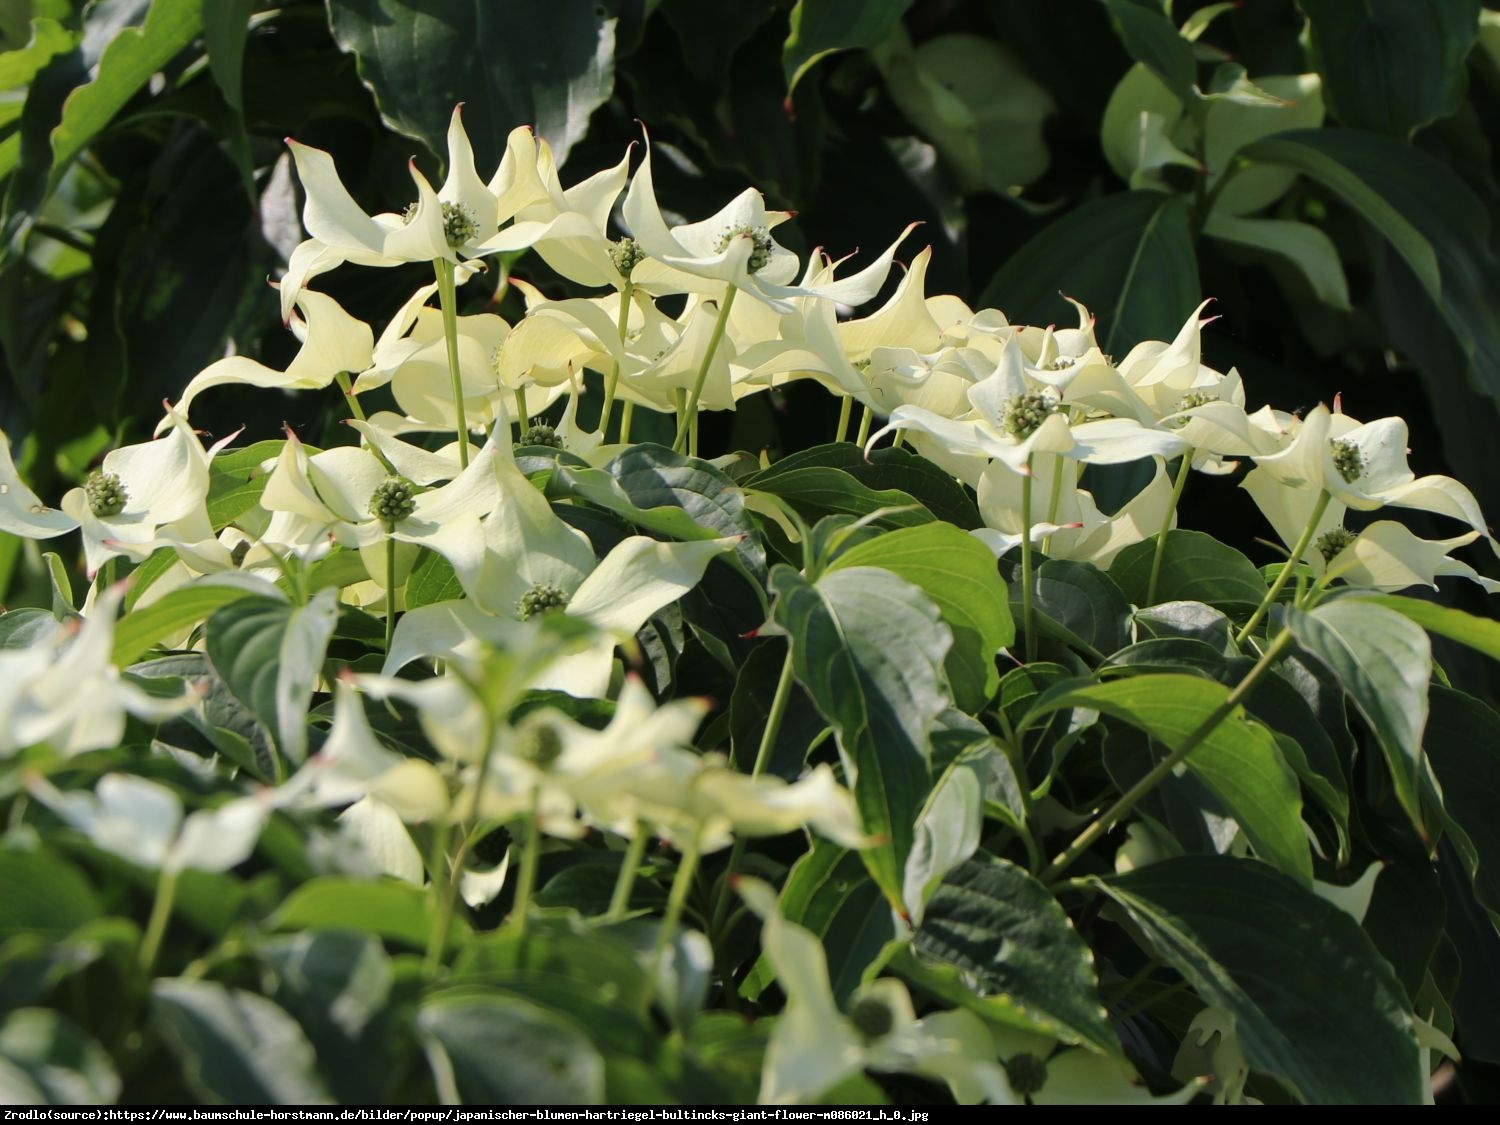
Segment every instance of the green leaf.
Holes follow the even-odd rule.
[[[1434,684],[1430,690],[1430,711],[1425,740],[1426,752],[1442,789],[1448,837],[1472,879],[1475,897],[1500,924],[1500,823],[1495,814],[1500,802],[1500,713],[1478,699],[1446,687]]]
[[[296,607],[264,597],[244,599],[213,612],[205,626],[205,648],[208,658],[228,688],[275,736],[280,751],[294,762],[302,762],[307,748],[307,712],[327,647],[338,621],[337,590],[327,589],[320,591],[307,606]]]
[[[1237,821],[1258,856],[1305,885],[1311,885],[1312,868],[1308,842],[1301,819],[1302,800],[1297,778],[1284,759],[1274,736],[1236,705],[1187,756],[1185,766],[1223,805],[1225,811]],[[1084,707],[1097,710],[1140,728],[1171,751],[1181,746],[1227,699],[1231,690],[1219,682],[1191,675],[1169,673],[1141,675],[1083,687],[1061,686],[1043,697],[1031,714],[1039,717],[1064,708]]]
[[[331,1104],[330,1098],[316,1070],[316,1054],[299,1025],[285,1010],[262,996],[210,981],[173,978],[156,980],[152,986],[152,1023],[178,1062],[189,1086],[208,1104]]]
[[[791,504],[805,519],[814,520],[828,515],[843,514],[863,517],[882,511],[878,523],[892,527],[914,527],[933,522],[933,514],[913,497],[897,489],[871,489],[843,470],[827,466],[814,465],[777,471],[780,465],[753,480],[750,488],[777,496]]]
[[[408,611],[426,605],[462,598],[464,594],[462,587],[451,564],[441,555],[427,550],[412,569],[405,585],[405,607]]]
[[[1428,684],[1432,674],[1430,641],[1421,627],[1397,612],[1359,599],[1343,599],[1323,604],[1308,612],[1288,611],[1287,622],[1298,642],[1331,670],[1376,737],[1388,764],[1398,801],[1423,838],[1431,838],[1433,826],[1429,826],[1421,804],[1428,771],[1421,745],[1428,712]]]
[[[897,937],[889,906],[878,887],[869,879],[859,854],[817,837],[810,850],[794,864],[778,901],[778,910],[787,919],[814,934],[823,943],[833,992],[841,1005],[860,987],[866,969],[878,960],[887,942]],[[770,960],[762,955],[740,988],[740,996],[755,1001],[776,979]]]
[[[912,847],[916,817],[931,786],[928,737],[935,719],[951,704],[942,666],[953,639],[937,608],[916,586],[887,571],[862,566],[826,574],[815,585],[787,566],[777,566],[772,573],[772,621],[790,636],[797,677],[835,731],[866,832],[880,841],[860,853],[891,905],[901,910],[904,865]]]
[[[129,613],[116,624],[112,660],[121,667],[134,663],[158,642],[201,622],[216,610],[247,598],[247,588],[241,585],[200,581],[173,590],[148,606]],[[256,594],[257,600],[269,600]]]
[[[1204,1002],[1231,1015],[1248,1065],[1276,1077],[1309,1104],[1417,1104],[1426,1085],[1406,999],[1390,968],[1352,917],[1265,865],[1226,858],[1184,857],[1162,861],[1123,876],[1095,882],[1119,906],[1146,940],[1149,951],[1178,969]]]
[[[1104,0],[1116,33],[1131,58],[1147,66],[1186,107],[1196,100],[1195,88],[1196,65],[1191,44],[1182,37],[1159,3],[1152,0]]]
[[[432,999],[419,1010],[414,1027],[426,1050],[440,1098],[445,1104],[498,1105],[599,1104],[604,1098],[604,1062],[596,1048],[575,1024],[561,1016],[516,997],[480,994],[460,994]]]
[[[1157,602],[1180,601],[1200,602],[1229,612],[1253,610],[1267,594],[1267,587],[1255,565],[1240,552],[1201,532],[1173,529],[1168,534],[1157,585]],[[1156,542],[1151,539],[1130,546],[1121,551],[1110,567],[1109,575],[1131,602],[1145,607]]]
[[[50,611],[34,607],[23,607],[0,613],[0,651],[29,649],[40,640],[53,634],[59,623]]]
[[[54,56],[71,49],[75,37],[55,19],[35,18],[30,21],[30,37],[26,46],[0,54],[0,91],[29,85],[33,78]]]
[[[847,49],[873,47],[885,40],[898,24],[912,0],[798,0],[790,15],[790,31],[783,48],[782,59],[788,98],[803,76],[818,62],[834,52]]]
[[[646,530],[686,541],[741,536],[737,553],[751,574],[764,575],[765,557],[754,522],[744,507],[742,490],[720,470],[708,462],[653,445],[633,446],[600,469],[578,468],[560,465],[549,482],[548,495],[575,495],[615,513]]]
[[[270,919],[270,928],[284,930],[356,930],[419,949],[425,948],[436,919],[436,907],[432,896],[419,887],[393,880],[363,882],[330,876],[312,879],[293,891]],[[457,944],[468,933],[468,924],[461,918],[455,917],[450,944]]]
[[[259,945],[258,954],[274,973],[276,987],[267,990],[270,998],[296,1017],[316,1050],[320,1067],[336,1100],[345,1104],[370,1100],[372,1089],[379,1091],[393,1061],[392,1039],[382,1018],[393,987],[392,966],[379,941],[371,935],[347,931],[327,930],[274,938]]]
[[[1119,1054],[1119,1046],[1098,996],[1092,954],[1050,892],[1018,866],[991,856],[967,861],[950,873],[933,895],[914,940],[914,950],[921,959],[957,968],[981,997],[1000,996],[1023,1012],[1034,1025],[1067,1042],[1081,1043],[1105,1054]]]
[[[0,898],[0,944],[21,933],[40,934],[56,942],[81,925],[99,916],[103,908],[93,888],[76,867],[45,850],[27,850],[12,846],[0,849],[0,884],[6,891]]]
[[[742,772],[751,772],[763,738],[785,656],[785,648],[778,640],[756,647],[740,668],[730,701],[730,727],[733,763]],[[810,747],[828,728],[800,686],[793,684],[792,696],[762,771],[793,780],[802,774]]]
[[[983,520],[971,496],[954,477],[929,461],[903,448],[885,447],[870,451],[868,458],[856,444],[846,442],[822,445],[788,455],[766,469],[752,474],[742,482],[748,486],[758,486],[793,470],[817,466],[840,469],[865,487],[876,492],[895,492],[904,494],[901,504],[914,500],[938,518],[966,530],[983,526]],[[832,513],[828,510],[811,512],[813,517]]]
[[[1068,645],[1095,656],[1113,652],[1130,642],[1130,608],[1119,588],[1109,578],[1091,565],[1063,560],[1047,560],[1034,573],[1034,607],[1040,616],[1037,629],[1044,635],[1051,635]]]
[[[1347,280],[1341,259],[1333,242],[1322,230],[1308,223],[1277,219],[1235,217],[1217,209],[1210,216],[1203,231],[1208,235],[1258,255],[1270,255],[1283,260],[1298,270],[1316,297],[1326,305],[1342,311],[1351,311]]]
[[[1117,358],[1142,339],[1172,339],[1201,298],[1197,261],[1186,202],[1181,198],[1144,190],[1105,195],[1051,222],[1006,261],[982,293],[980,304],[1001,308],[1013,323],[1050,323],[1059,318],[1062,291],[1084,303],[1099,316],[1101,349]]]
[[[372,90],[384,121],[395,131],[422,141],[435,154],[446,160],[445,135],[455,103],[464,102],[464,122],[484,178],[500,159],[510,130],[528,124],[551,143],[559,166],[586,132],[590,115],[609,98],[614,86],[615,0],[584,4],[559,4],[536,0],[514,0],[500,7],[485,0],[328,0],[330,27],[340,49],[355,54],[361,79]]]
[[[248,197],[257,199],[244,121],[243,70],[245,45],[250,27],[250,17],[257,0],[216,0],[205,5],[203,12],[203,36],[212,76],[233,116],[233,131],[229,140],[245,177]]]
[[[129,100],[201,32],[204,0],[153,0],[143,26],[122,28],[104,49],[92,80],[70,93],[64,106],[62,119],[51,135],[52,161],[48,190],[55,186],[69,163],[112,121]]]
[[[1300,0],[1308,21],[1308,37],[1312,61],[1324,80],[1324,97],[1331,111],[1343,125],[1406,139],[1417,129],[1457,110],[1468,87],[1464,61],[1478,35],[1481,0],[1365,0],[1357,5],[1343,0]]]
[[[1500,660],[1500,621],[1473,615],[1460,610],[1430,602],[1396,595],[1371,595],[1362,595],[1360,600],[1369,601],[1402,614],[1431,633],[1435,633],[1480,652],[1496,660]]]
[[[0,1025],[0,1103],[7,1105],[114,1105],[120,1090],[120,1081],[110,1058],[101,1046],[64,1016],[47,1009],[27,1008],[11,1012]]]
[[[894,531],[860,543],[838,556],[829,571],[869,565],[890,571],[920,587],[935,604],[952,631],[955,640],[944,664],[959,708],[976,713],[994,695],[999,683],[996,654],[1016,639],[1006,589],[991,551],[972,536],[946,523],[936,523]]]

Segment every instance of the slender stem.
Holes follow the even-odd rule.
[[[1325,489],[1320,495],[1309,520],[1281,571],[1251,617],[1235,637],[1236,644],[1243,644],[1254,628],[1266,614],[1274,603],[1295,569],[1300,563],[1314,536],[1331,498]]]
[[[438,919],[429,934],[422,974],[429,978],[433,977],[441,963],[451,923],[452,913],[456,906],[456,892],[459,876],[458,865],[445,862],[452,831],[450,824],[443,823],[434,827],[432,844],[426,866],[429,879],[435,891],[441,883],[447,889],[440,898]]]
[[[629,440],[635,403],[627,400],[622,410],[619,440],[620,444],[628,444]]]
[[[1256,664],[1215,709],[1165,758],[1149,771],[1085,829],[1038,877],[1044,882],[1052,882],[1150,793],[1188,757],[1236,708],[1266,671],[1273,666],[1291,642],[1291,632],[1283,630],[1266,649]]]
[[[842,398],[834,443],[842,443],[846,441],[849,426],[852,414],[853,398],[847,395]]]
[[[1029,775],[1027,770],[1023,746],[1019,737],[1014,735],[1001,741],[1001,746],[1016,779],[1022,814],[1022,830],[1020,834],[1028,855],[1028,869],[1034,872],[1042,866],[1042,854],[1032,826],[1033,804]]]
[[[688,419],[689,431],[688,454],[696,458],[698,454],[699,426],[700,420],[698,412],[693,412]]]
[[[178,872],[164,867],[159,874],[152,907],[147,926],[139,951],[139,964],[144,975],[149,976],[157,956],[170,917],[175,896]]]
[[[898,429],[893,433],[892,446],[893,449],[899,449],[903,447],[906,441],[904,430]]]
[[[792,648],[789,644],[750,776],[757,779],[763,774],[771,759],[776,741],[787,710],[795,680],[795,666]],[[746,847],[745,838],[735,836],[713,911],[710,929],[716,934],[725,917],[731,895],[731,884]]]
[[[698,371],[683,412],[678,421],[678,429],[672,449],[676,452],[683,452],[688,434],[688,420],[696,416],[703,389],[712,363],[724,334],[737,290],[731,283],[726,288],[704,357]]]
[[[1028,456],[1022,485],[1021,502],[1021,512],[1023,531],[1021,542],[1023,623],[1025,660],[1028,664],[1036,661],[1037,645],[1035,632],[1032,582],[1033,562],[1033,549],[1031,540],[1032,518],[1032,457]]]
[[[632,837],[625,853],[612,895],[610,904],[605,917],[606,921],[614,921],[621,917],[627,909],[648,841],[648,833],[644,821],[637,819]]]
[[[387,654],[391,652],[396,616],[396,543],[388,527],[385,539],[386,594],[385,647]]]
[[[862,449],[866,446],[872,426],[874,415],[872,408],[867,405],[861,404],[862,412],[856,442]]]
[[[1063,454],[1054,454],[1054,470],[1052,484],[1050,492],[1046,522],[1050,524],[1056,523],[1061,497],[1063,476],[1067,462]],[[1043,553],[1050,552],[1052,537],[1050,533],[1043,541]]]
[[[529,417],[529,411],[527,401],[527,395],[525,386],[515,388],[514,395],[517,411],[517,436],[518,442],[525,434]]]
[[[1191,471],[1194,451],[1190,449],[1183,454],[1175,477],[1171,499],[1158,534],[1155,546],[1148,584],[1148,593],[1146,601],[1147,606],[1156,604],[1156,593],[1167,540],[1178,505]]]
[[[651,956],[639,1009],[642,1018],[649,1014],[666,949],[680,922],[687,893],[692,884],[700,855],[701,841],[696,830],[683,846],[680,863],[672,883],[666,907]]]
[[[340,371],[336,374],[335,378],[346,400],[353,417],[360,421],[367,421],[367,416],[357,396],[353,391],[349,373]]]
[[[458,355],[456,294],[453,263],[445,259],[439,259],[433,262],[438,285],[456,420],[455,430],[459,448],[460,468],[467,468],[469,462],[468,439],[469,435],[465,417],[464,396]]]
[[[541,838],[539,823],[540,786],[534,788],[527,816],[526,833],[522,862],[512,914],[519,937],[524,938],[526,932],[529,909],[535,883],[540,852]]]
[[[605,396],[597,430],[602,437],[606,436],[617,391],[621,365],[618,358],[613,361],[611,371],[606,381]],[[628,319],[634,285],[627,279],[620,292],[620,300],[617,323],[619,341],[622,348],[628,332]]]

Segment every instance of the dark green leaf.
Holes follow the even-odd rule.
[[[0,613],[0,650],[27,650],[44,638],[53,634],[57,628],[58,622],[51,612],[36,607],[24,607]]]
[[[1034,574],[1034,608],[1048,620],[1038,622],[1039,631],[1092,655],[1112,653],[1129,642],[1130,608],[1119,588],[1105,575],[1090,565],[1062,560],[1048,560]]]
[[[1430,837],[1421,799],[1428,771],[1421,744],[1428,713],[1428,683],[1432,674],[1430,642],[1423,629],[1397,612],[1357,599],[1344,599],[1323,604],[1308,612],[1289,611],[1287,621],[1299,643],[1333,672],[1375,735],[1389,767],[1398,800],[1417,830]]]
[[[131,676],[146,679],[176,679],[185,691],[191,685],[201,692],[198,705],[183,715],[167,721],[158,728],[156,736],[169,745],[205,753],[217,753],[267,784],[274,783],[276,767],[274,747],[268,730],[230,691],[202,654],[189,653],[132,665],[128,670]],[[206,749],[194,744],[194,732],[207,742]]]
[[[750,486],[756,490],[773,494],[788,502],[807,520],[837,514],[867,516],[881,510],[880,523],[893,527],[913,527],[932,522],[933,514],[907,493],[894,489],[872,490],[842,469],[816,465],[771,472],[756,478]]]
[[[205,653],[227,687],[275,736],[280,751],[296,763],[304,759],[307,743],[306,715],[328,644],[339,618],[335,590],[324,589],[306,606],[297,607],[267,598],[248,598],[214,611],[205,625]]]
[[[1201,297],[1195,249],[1189,225],[1187,205],[1181,198],[1154,192],[1134,191],[1103,196],[1047,225],[1004,264],[980,296],[981,303],[1002,309],[1013,323],[1048,324],[1058,319],[1062,291],[1081,301],[1099,316],[1100,346],[1107,353],[1121,358],[1135,343],[1147,339],[1172,339]]]
[[[267,998],[210,981],[179,978],[158,980],[152,984],[152,1022],[181,1067],[187,1082],[207,1104],[251,1105],[276,1104],[329,1104],[331,1100],[317,1073],[315,1051],[294,1018]]]
[[[739,671],[730,703],[730,721],[732,758],[737,768],[747,773],[753,770],[787,652],[778,639],[757,647]],[[792,780],[803,772],[808,752],[814,740],[828,727],[801,687],[794,682],[791,688],[792,696],[762,771]]]
[[[1496,660],[1500,660],[1500,622],[1490,618],[1480,617],[1446,606],[1397,595],[1365,595],[1364,599],[1401,613],[1431,633],[1435,633],[1474,649]]]
[[[1365,934],[1350,916],[1263,864],[1225,858],[1185,857],[1158,862],[1135,872],[1096,883],[1127,913],[1153,954],[1177,968],[1205,1002],[1231,1015],[1248,1065],[1282,1080],[1306,1102],[1317,1104],[1418,1104],[1426,1083],[1401,986]]]
[[[1036,1025],[1068,1042],[1083,1043],[1103,1053],[1118,1054],[1119,1046],[1098,996],[1092,954],[1052,895],[1021,868],[995,857],[970,859],[951,872],[931,898],[913,945],[919,957],[958,969],[981,996],[1000,996],[1018,1008]]]
[[[1323,96],[1330,110],[1344,125],[1405,139],[1417,129],[1456,110],[1467,88],[1464,60],[1475,41],[1479,26],[1480,0],[1369,0],[1356,4],[1341,0],[1300,0],[1307,18],[1312,63],[1323,79]]]
[[[451,564],[442,556],[430,551],[424,553],[409,575],[405,587],[405,608],[409,610],[440,602],[462,598],[464,592]]]
[[[1006,591],[991,551],[972,536],[946,523],[935,522],[924,526],[897,530],[860,543],[841,554],[830,567],[831,571],[860,566],[878,567],[892,572],[920,587],[934,603],[953,632],[954,642],[945,663],[957,706],[966,711],[977,713],[994,694],[1000,682],[995,655],[1016,639]]]
[[[1302,800],[1298,783],[1271,733],[1236,706],[1206,734],[1185,760],[1186,768],[1212,792],[1239,824],[1258,856],[1308,886],[1312,880],[1312,864],[1301,817]],[[1034,714],[1042,715],[1061,708],[1085,707],[1097,710],[1139,727],[1170,750],[1178,748],[1226,703],[1230,689],[1215,681],[1183,674],[1149,674],[1083,687],[1062,687],[1041,699]]]
[[[94,890],[77,868],[45,850],[28,850],[13,846],[0,849],[0,884],[6,891],[0,898],[0,943],[19,933],[43,934],[56,941],[84,923],[100,915],[103,909]]]
[[[154,645],[201,622],[216,610],[247,598],[246,588],[242,586],[209,582],[197,582],[175,589],[147,607],[130,612],[115,627],[113,662],[121,667],[134,663]]]
[[[1424,739],[1425,750],[1442,789],[1448,837],[1472,879],[1475,897],[1500,922],[1500,821],[1495,814],[1500,807],[1500,713],[1478,699],[1439,685],[1430,688],[1430,713]]]
[[[1230,612],[1249,612],[1263,600],[1268,589],[1257,568],[1244,555],[1210,535],[1195,531],[1173,530],[1168,533],[1156,589],[1156,602],[1182,601],[1203,603]],[[1129,601],[1142,607],[1148,604],[1148,591],[1156,544],[1154,538],[1126,548],[1117,555],[1108,572]]]
[[[790,30],[782,53],[788,95],[808,70],[823,58],[839,50],[872,47],[882,42],[895,28],[912,0],[798,0],[791,13]]]
[[[793,867],[779,898],[778,909],[784,917],[813,933],[823,944],[834,994],[842,1005],[860,986],[864,972],[879,956],[887,942],[897,937],[888,903],[877,886],[868,877],[858,853],[817,838],[812,847]],[[763,955],[740,988],[740,994],[748,1000],[756,1000],[775,979],[774,969]]]
[[[868,459],[858,445],[846,442],[821,445],[789,455],[767,469],[752,474],[742,482],[751,485],[774,481],[782,475],[801,469],[819,467],[839,469],[876,493],[900,492],[920,504],[936,517],[966,530],[983,526],[983,521],[971,496],[951,475],[929,461],[903,448],[884,447],[870,451]],[[809,514],[815,517],[829,512],[815,511]]]
[[[417,1013],[416,1028],[425,1045],[441,1099],[447,1104],[494,1105],[598,1104],[604,1097],[604,1061],[588,1038],[571,1021],[517,997],[463,994],[432,999]]]
[[[1192,106],[1197,96],[1194,92],[1196,65],[1191,44],[1180,36],[1176,27],[1156,0],[1104,0],[1115,30],[1128,54],[1138,62],[1145,64],[1185,106]]]
[[[28,1008],[11,1012],[0,1026],[0,1103],[8,1105],[113,1105],[120,1092],[120,1080],[108,1055],[99,1044],[61,1014],[47,1009]]]
[[[445,135],[455,104],[464,103],[464,122],[485,179],[499,160],[510,130],[528,124],[551,143],[559,166],[586,130],[591,113],[610,97],[614,83],[615,0],[583,4],[557,4],[534,0],[513,0],[502,7],[483,0],[328,0],[330,23],[337,45],[358,57],[360,75],[374,94],[384,120],[394,130],[423,141],[432,152],[446,159]]]
[[[887,571],[863,567],[838,570],[813,584],[787,566],[772,571],[772,586],[777,596],[771,617],[791,637],[797,677],[835,731],[853,780],[852,786],[865,831],[881,841],[860,853],[889,901],[900,908],[904,865],[912,844],[915,818],[931,785],[928,739],[933,722],[951,703],[941,667],[953,640],[936,607],[916,586]]]

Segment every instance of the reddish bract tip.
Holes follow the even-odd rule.
[[[740,634],[740,639],[750,640],[757,639],[760,634],[759,628]]]
[[[795,122],[797,118],[793,100],[790,96],[783,100],[782,107],[783,112],[789,121]]]

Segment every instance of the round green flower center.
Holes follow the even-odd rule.
[[[877,997],[865,995],[856,998],[849,1008],[847,1013],[851,1023],[867,1043],[877,1041],[890,1033],[894,1026],[894,1018],[888,1005]]]
[[[531,426],[525,430],[521,436],[519,445],[543,446],[555,448],[561,448],[563,444],[562,439],[558,436],[554,427],[546,424],[538,423]]]
[[[563,590],[553,585],[543,583],[534,586],[519,599],[516,606],[518,615],[523,621],[536,615],[561,610],[567,605],[568,597]]]
[[[624,237],[614,244],[609,253],[612,263],[620,274],[626,278],[630,277],[635,267],[648,256],[634,239],[629,237]]]
[[[1039,1092],[1045,1084],[1047,1076],[1047,1067],[1045,1061],[1036,1054],[1025,1052],[1016,1055],[1005,1061],[1004,1066],[1008,1079],[1013,1090],[1019,1096],[1028,1097]]]
[[[371,496],[369,507],[370,514],[390,526],[409,517],[415,510],[415,498],[410,483],[398,477],[390,477],[376,486]]]
[[[1042,365],[1041,369],[1050,372],[1058,372],[1066,370],[1072,367],[1076,361],[1073,357],[1063,356],[1059,356]]]
[[[1005,402],[1002,410],[1001,425],[1005,432],[1023,441],[1033,435],[1057,408],[1054,397],[1041,392],[1031,392],[1014,396]]]
[[[1331,529],[1318,538],[1315,545],[1325,562],[1329,562],[1357,540],[1357,534],[1341,527]]]
[[[1331,443],[1331,453],[1336,470],[1347,483],[1353,483],[1364,473],[1366,466],[1365,456],[1362,450],[1352,442],[1341,440],[1336,440]]]
[[[442,220],[445,238],[450,248],[457,249],[474,240],[478,232],[477,224],[472,214],[466,206],[456,203],[443,202],[441,206]],[[414,219],[419,208],[419,203],[413,202],[407,206],[403,214],[403,221],[408,224]]]
[[[554,726],[544,722],[536,722],[518,729],[515,733],[515,740],[512,751],[516,757],[531,764],[544,771],[549,769],[561,755],[563,748],[562,738]]]
[[[720,236],[715,245],[715,252],[724,253],[737,238],[750,238],[754,247],[747,262],[747,271],[753,274],[770,262],[774,244],[766,228],[741,224],[726,229]]]
[[[1177,414],[1217,401],[1217,397],[1211,391],[1200,390],[1188,392],[1181,397],[1174,407],[1172,413]],[[1178,428],[1185,426],[1190,419],[1186,417],[1179,417],[1174,420],[1173,425]]]
[[[96,471],[87,478],[84,485],[85,496],[91,513],[97,518],[106,518],[118,515],[123,511],[128,499],[127,491],[117,474]]]

